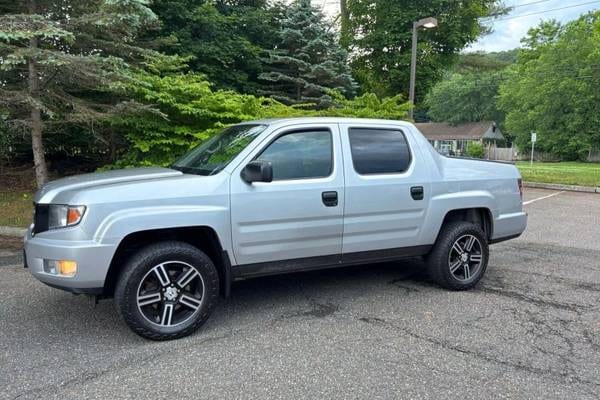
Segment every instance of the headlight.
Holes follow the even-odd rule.
[[[71,226],[78,224],[81,220],[85,212],[86,208],[85,206],[80,206],[58,205],[50,204],[48,211],[48,228],[52,229]]]

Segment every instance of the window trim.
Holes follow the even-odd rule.
[[[293,128],[279,133],[269,140],[267,142],[263,147],[250,161],[255,161],[276,141],[280,138],[292,134],[306,132],[312,132],[319,131],[328,133],[331,140],[330,153],[331,164],[328,175],[320,176],[285,179],[273,179],[270,183],[296,181],[305,180],[324,179],[332,177],[335,170],[335,150],[334,148],[335,144],[332,130],[328,127],[304,127],[300,128]]]
[[[380,127],[358,126],[348,126],[347,131],[348,143],[350,151],[350,156],[352,163],[353,169],[356,174],[360,176],[364,176],[393,175],[398,175],[405,174],[411,167],[413,163],[414,159],[412,148],[407,136],[403,129],[400,127],[395,126],[391,127]],[[354,155],[352,149],[352,144],[350,134],[351,129],[366,129],[373,130],[394,131],[398,131],[403,137],[406,143],[409,157],[408,162],[406,168],[401,171],[387,172],[364,173],[360,173],[356,168]]]

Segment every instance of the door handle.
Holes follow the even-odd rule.
[[[338,204],[338,193],[335,191],[327,191],[322,193],[322,200],[325,206],[332,207],[339,205]]]
[[[423,200],[424,196],[424,191],[423,186],[415,186],[410,188],[411,197],[415,200]]]

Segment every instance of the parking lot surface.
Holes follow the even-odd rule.
[[[232,299],[222,300],[205,327],[191,337],[171,342],[152,342],[139,338],[122,323],[111,300],[102,302],[94,308],[88,298],[51,289],[36,281],[22,268],[19,253],[7,246],[0,254],[0,399],[85,399],[129,398],[134,399],[295,398],[498,398],[591,399],[600,397],[600,195],[528,189],[525,193],[526,207],[530,217],[527,232],[518,239],[493,246],[487,275],[473,291],[453,292],[440,289],[427,280],[420,260],[339,269],[250,280],[234,284]]]

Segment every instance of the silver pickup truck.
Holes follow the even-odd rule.
[[[439,286],[455,290],[470,289],[482,278],[489,260],[488,244],[517,237],[525,230],[527,217],[523,211],[520,172],[511,164],[445,157],[439,154],[411,123],[383,120],[328,118],[299,118],[256,121],[234,125],[188,153],[169,168],[128,169],[70,177],[48,183],[36,194],[34,220],[25,237],[25,265],[37,279],[53,287],[100,297],[112,297],[126,323],[138,334],[154,340],[172,339],[192,333],[207,320],[220,294],[228,297],[232,281],[260,276],[358,264],[368,264],[417,256],[425,257],[431,277]]]

